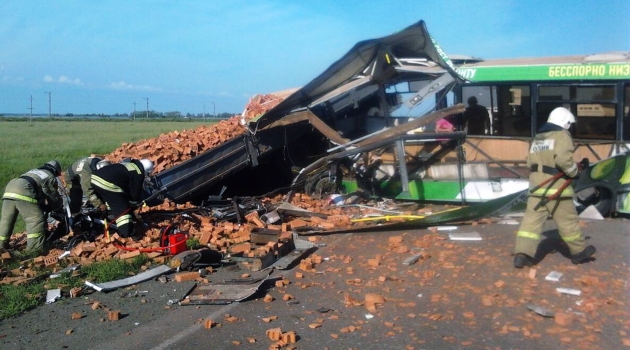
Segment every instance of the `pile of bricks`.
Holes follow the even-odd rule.
[[[256,95],[248,102],[242,115],[237,115],[209,126],[200,126],[191,130],[173,131],[154,138],[142,140],[135,143],[125,143],[111,153],[103,157],[117,163],[124,158],[146,158],[154,161],[154,173],[158,173],[182,162],[192,158],[210,149],[215,147],[232,138],[244,133],[245,129],[241,123],[242,119],[248,121],[265,113],[283,101],[286,96],[282,93],[274,94]]]

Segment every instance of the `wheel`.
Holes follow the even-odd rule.
[[[316,195],[321,197],[327,194],[335,193],[337,188],[336,180],[330,176],[329,172],[324,172],[318,176],[314,179],[308,182],[305,186],[305,192],[311,196]]]
[[[591,205],[592,205],[599,211],[602,216],[606,217],[610,216],[612,207],[612,194],[610,190],[606,188],[602,187],[590,187],[592,188],[587,188],[577,193],[575,202],[578,213],[582,212],[584,210]]]

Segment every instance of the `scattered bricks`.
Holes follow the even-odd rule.
[[[369,293],[365,294],[365,302],[368,303],[381,304],[385,303],[385,298],[382,296],[378,294],[372,293]]]
[[[132,250],[134,251],[130,251],[120,254],[119,257],[121,259],[130,259],[141,255],[141,254],[140,250]]]
[[[240,319],[234,316],[229,316],[225,318],[226,322],[236,322],[240,320]]]
[[[258,227],[264,228],[266,226],[265,225],[260,218],[258,213],[255,211],[253,211],[246,215],[245,214],[245,219],[249,222],[257,226]]]
[[[11,258],[11,254],[8,252],[4,252],[0,255],[0,259],[3,260],[10,260]]]
[[[396,249],[396,253],[400,254],[404,254],[409,252],[410,251],[409,247],[405,245],[401,245]]]
[[[403,239],[403,237],[401,236],[391,236],[393,237],[389,237],[388,242],[395,245],[402,243]]]
[[[295,275],[295,277],[299,279],[303,278],[303,273],[300,272],[296,272]]]
[[[108,314],[108,320],[111,321],[117,321],[120,319],[121,313],[120,311],[116,310],[112,311],[109,311]]]
[[[574,314],[570,313],[558,312],[555,315],[554,320],[556,324],[563,326],[567,326],[573,323],[573,322],[575,318]]]
[[[322,325],[319,323],[311,323],[313,324],[309,324],[309,328],[313,329],[320,328]]]
[[[268,338],[274,341],[278,341],[282,339],[282,333],[281,328],[274,328],[266,331],[266,334]]]
[[[262,318],[263,322],[268,323],[272,321],[277,319],[277,316],[269,316],[271,317]]]
[[[495,282],[494,285],[497,288],[503,288],[505,286],[505,282],[501,281],[503,280],[499,280]]]
[[[107,256],[111,256],[118,252],[118,248],[115,247],[117,246],[112,245],[108,245],[106,249],[103,252],[103,254]]]
[[[290,331],[282,334],[282,341],[288,344],[295,343],[297,340],[296,334],[294,331]]]
[[[229,248],[231,253],[234,254],[243,253],[247,253],[251,251],[251,245],[249,242],[246,242],[242,243],[233,245]]]
[[[246,338],[249,343],[256,343],[256,339],[252,337],[248,337]]]
[[[57,264],[58,262],[58,258],[55,256],[51,257],[46,257],[44,260],[44,265],[47,267],[49,267]]]
[[[206,319],[204,323],[204,327],[207,329],[210,329],[216,326],[217,324],[217,323],[210,319]]]
[[[267,293],[263,299],[263,301],[269,303],[267,302],[272,302],[274,299],[275,301],[274,297],[268,294]]]
[[[379,282],[385,282],[387,279],[387,277],[385,276],[379,276],[378,279]]]
[[[70,297],[73,298],[79,297],[81,294],[82,288],[78,287],[77,287],[70,289]]]
[[[380,260],[378,259],[368,259],[368,261],[367,262],[370,267],[378,267],[380,264]]]
[[[182,272],[175,274],[175,278],[176,282],[182,282],[195,280],[200,277],[199,272],[197,271],[194,271],[190,272]]]
[[[534,268],[530,268],[529,271],[528,275],[530,279],[535,279],[536,277],[537,271],[538,270]]]
[[[293,299],[293,296],[289,294],[284,294],[282,299],[285,301],[289,301],[289,300]]]
[[[282,281],[283,280],[278,280],[275,282],[275,286],[278,288],[284,287],[284,285]]]
[[[205,231],[202,235],[199,241],[200,244],[206,246],[210,241],[212,237],[212,232],[210,231]]]
[[[92,311],[93,310],[96,310],[101,307],[101,306],[100,302],[94,302],[91,306]]]
[[[293,219],[289,224],[291,229],[294,230],[298,228],[307,226],[310,224],[304,220],[300,219]]]
[[[82,314],[78,312],[74,312],[73,314],[72,312],[71,319],[73,320],[77,320],[82,318],[83,316]]]
[[[65,334],[68,335],[72,334],[73,333],[73,329],[69,329],[67,330],[66,330]]]

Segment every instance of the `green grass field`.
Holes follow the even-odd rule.
[[[91,154],[107,154],[124,144],[155,137],[165,132],[189,130],[201,125],[207,125],[215,122],[187,120],[180,121],[107,121],[103,120],[91,121],[74,121],[58,120],[50,121],[36,120],[31,123],[27,120],[21,121],[0,121],[0,187],[3,194],[7,182],[31,169],[38,167],[50,160],[55,159],[60,162],[64,170],[75,161]],[[16,233],[24,230],[23,222],[19,220],[15,228]]]

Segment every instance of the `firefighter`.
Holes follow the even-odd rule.
[[[596,250],[594,246],[586,244],[578,223],[578,217],[576,209],[573,203],[573,189],[568,185],[555,199],[545,202],[540,201],[556,194],[568,178],[577,178],[579,174],[579,169],[573,158],[573,140],[568,129],[576,121],[574,115],[566,108],[558,107],[551,112],[546,123],[540,129],[533,140],[527,160],[527,164],[531,171],[529,178],[530,188],[539,187],[535,192],[530,192],[525,214],[516,236],[514,267],[519,268],[533,265],[537,248],[540,241],[544,222],[551,216],[555,223],[562,239],[569,248],[572,263],[579,264],[590,260]],[[564,173],[564,177],[555,181],[549,181],[550,185],[544,186],[537,186],[560,172]]]
[[[83,195],[94,208],[98,208],[102,211],[106,211],[106,206],[94,192],[91,183],[91,176],[94,171],[112,163],[108,160],[104,160],[98,157],[87,157],[79,160],[72,164],[67,170],[64,176],[66,186],[70,199],[70,209],[73,217],[80,212],[83,202]]]
[[[2,248],[8,249],[10,237],[13,231],[16,220],[19,212],[25,222],[27,234],[27,244],[26,251],[40,254],[44,253],[45,231],[45,211],[60,211],[63,207],[63,199],[59,191],[59,183],[57,178],[61,173],[61,167],[59,161],[51,160],[40,167],[29,171],[17,178],[13,179],[7,184],[3,197],[2,216],[0,220],[0,243]]]
[[[141,203],[143,191],[143,185],[146,177],[151,175],[153,168],[153,163],[148,159],[132,159],[128,162],[112,164],[94,171],[91,177],[91,183],[94,190],[101,200],[105,202],[109,210],[109,214],[115,218],[116,223],[119,235],[125,238],[134,236],[133,210],[137,208]]]

